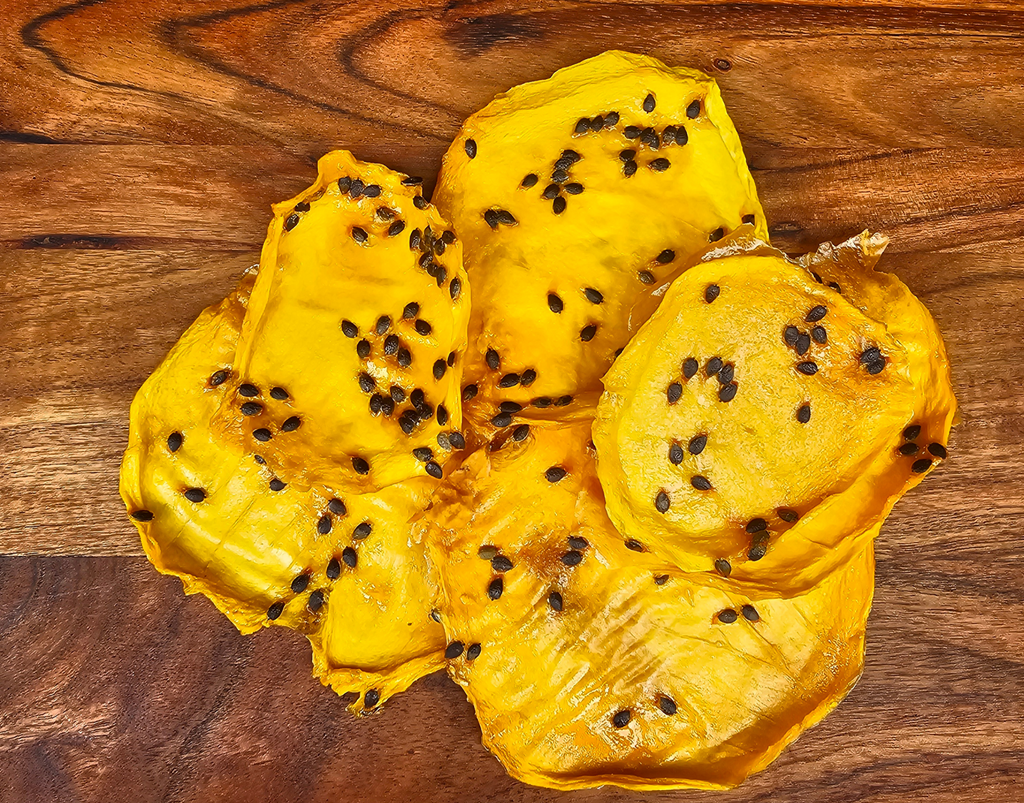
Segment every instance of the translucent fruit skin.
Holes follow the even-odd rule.
[[[234,386],[249,383],[261,390],[260,402],[274,385],[286,389],[290,398],[280,405],[266,405],[259,415],[244,416],[240,409],[246,398],[229,397],[218,419],[223,427],[245,429],[255,450],[280,466],[288,481],[307,484],[319,481],[364,492],[427,473],[424,462],[413,457],[414,448],[436,447],[437,434],[462,428],[460,388],[470,307],[469,283],[462,265],[462,243],[457,239],[431,252],[431,264],[443,266],[443,274],[432,275],[420,264],[425,251],[410,242],[417,230],[422,244],[428,228],[438,238],[450,228],[434,208],[417,199],[421,189],[402,185],[404,176],[380,165],[360,162],[346,151],[334,151],[319,159],[317,180],[305,192],[276,205],[260,260],[260,270],[239,339]],[[401,413],[413,409],[411,398],[416,389],[423,391],[431,413],[408,434],[401,427]],[[391,405],[391,388],[401,389],[402,399],[389,414],[370,410],[374,393]],[[372,197],[338,187],[344,178],[381,191]],[[303,421],[297,431],[281,431],[282,423],[295,414]],[[273,437],[261,443],[251,433],[267,428]],[[448,415],[444,425],[438,420],[437,410],[443,406]],[[366,461],[366,473],[355,470],[355,459]],[[400,222],[405,226],[395,235],[388,233]],[[418,311],[407,316],[411,303]],[[359,383],[373,381],[367,390]]]
[[[659,303],[655,288],[710,241],[750,221],[757,235],[767,238],[766,222],[740,144],[714,80],[698,71],[669,67],[650,57],[611,51],[558,71],[549,79],[520,85],[499,96],[465,122],[444,159],[434,200],[466,246],[466,264],[474,292],[464,383],[477,385],[479,394],[466,408],[477,426],[485,426],[503,399],[526,407],[518,417],[563,418],[573,408],[529,406],[533,400],[572,397],[575,406],[596,402],[601,378],[623,346]],[[595,132],[575,133],[578,122],[616,112],[619,120]],[[626,127],[650,128],[659,140],[628,138]],[[626,177],[622,152],[635,150],[636,173]],[[574,153],[580,158],[555,176],[563,152]],[[556,215],[554,201],[543,194],[554,186],[566,208]],[[530,378],[531,382],[500,386],[508,375]],[[501,358],[497,369],[486,362],[489,349]],[[511,214],[513,223],[495,220],[496,209]],[[686,131],[683,145],[667,133],[673,129]],[[656,159],[666,159],[670,165],[660,172],[651,167]],[[536,184],[523,186],[527,176],[536,177]]]
[[[613,784],[632,789],[729,788],[766,766],[805,729],[816,723],[849,692],[863,669],[864,629],[873,591],[873,556],[869,542],[841,569],[804,595],[791,599],[763,598],[711,573],[683,573],[651,553],[628,548],[607,517],[588,441],[589,426],[585,422],[569,426],[535,425],[525,440],[474,453],[443,487],[427,532],[431,560],[444,565],[440,611],[448,640],[480,647],[472,661],[465,650],[447,663],[450,675],[465,689],[481,724],[484,743],[514,777],[532,784],[563,790]],[[479,554],[483,546],[507,558],[513,567],[501,572]],[[573,548],[570,537],[583,557],[569,567],[560,558]],[[552,484],[545,474],[552,465],[566,469],[565,477]],[[498,600],[487,593],[496,576],[504,588]],[[617,728],[614,717],[628,710],[629,723]],[[728,625],[717,617],[725,610],[738,614]],[[560,594],[560,611],[549,602],[552,590]],[[750,605],[757,622],[741,614]]]
[[[429,616],[437,590],[426,566],[423,546],[411,537],[412,522],[427,506],[436,481],[422,477],[367,494],[344,494],[321,485],[305,490],[289,484],[276,492],[268,486],[278,473],[244,450],[242,432],[231,438],[216,434],[209,422],[232,387],[226,382],[211,388],[209,378],[220,371],[230,371],[236,338],[253,276],[249,274],[235,293],[200,315],[137,394],[132,406],[129,444],[121,468],[121,494],[130,512],[149,510],[153,520],[134,522],[148,558],[160,572],[181,578],[186,594],[203,593],[245,634],[270,624],[287,626],[306,634],[313,645],[314,674],[341,694],[353,691],[360,695],[350,708],[357,714],[365,710],[365,691],[376,689],[379,705],[417,679],[443,667],[443,632]],[[199,504],[187,500],[182,491],[201,486],[207,496]],[[340,559],[346,546],[355,550],[358,565],[351,569]],[[170,433],[181,433],[182,443],[173,453],[166,444]],[[342,498],[345,513],[331,514],[329,502]],[[355,529],[365,522],[372,524],[371,534],[361,539]],[[324,603],[314,612],[309,607],[313,594],[323,595]],[[276,603],[284,604],[278,617],[270,621],[267,611]],[[330,532],[322,535],[317,527],[324,516],[332,523]],[[328,577],[330,560],[339,561],[339,578]],[[293,591],[293,582],[304,574],[308,579],[301,592]]]
[[[884,242],[864,236],[816,255],[813,273],[754,241],[749,250],[696,265],[671,284],[661,305],[608,373],[593,433],[610,516],[620,529],[687,571],[708,571],[721,559],[730,561],[732,581],[784,596],[803,593],[850,559],[876,532],[896,500],[921,480],[913,458],[899,453],[906,426],[921,425],[920,443],[946,443],[956,409],[942,340],[930,315],[897,278],[873,271]],[[717,377],[707,377],[706,365],[713,355],[734,366],[735,398],[723,403]],[[805,337],[815,325],[826,329],[826,344],[811,340],[804,355],[785,342],[785,329],[795,326]],[[872,375],[863,361],[870,348],[880,349],[885,367]],[[765,555],[751,560],[758,525],[767,538]],[[690,380],[681,376],[682,362],[693,355],[701,366]],[[702,451],[691,455],[688,442],[701,433],[708,437]],[[669,507],[663,512],[655,505],[659,491],[668,495]],[[693,477],[706,477],[712,489],[694,488]],[[805,376],[797,366],[812,361],[817,372]],[[806,319],[818,305],[827,311],[818,321]],[[677,401],[667,396],[673,381],[682,388]],[[720,294],[709,304],[704,293],[713,284]],[[811,419],[800,421],[800,409],[807,405]]]

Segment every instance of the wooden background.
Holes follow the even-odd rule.
[[[485,2],[392,2],[85,0],[3,0],[0,26],[0,554],[0,801],[316,801],[722,801],[1004,803],[1024,799],[1024,145],[1024,7],[1016,0],[857,0],[777,3]],[[273,200],[288,197],[313,179],[315,158],[335,146],[429,178],[460,121],[500,90],[612,47],[638,50],[715,74],[743,140],[777,243],[794,252],[871,226],[893,237],[882,265],[899,273],[933,310],[947,338],[963,413],[947,463],[898,505],[878,544],[877,590],[864,679],[839,710],[740,790],[726,794],[551,793],[512,782],[479,744],[479,732],[463,693],[441,676],[426,678],[368,720],[356,721],[310,675],[304,640],[281,630],[243,639],[202,598],[184,598],[177,582],[159,576],[146,564],[115,489],[131,396],[186,325],[256,260]]]

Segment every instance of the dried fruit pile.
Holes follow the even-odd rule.
[[[956,409],[942,337],[927,310],[896,277],[874,271],[886,238],[866,234],[794,261],[771,247],[751,175],[713,79],[640,56],[612,51],[506,93],[466,121],[445,158],[432,206],[420,194],[420,181],[335,151],[322,158],[316,184],[275,209],[258,271],[247,273],[233,294],[201,315],[140,390],[133,404],[120,490],[152,564],[210,598],[244,634],[275,623],[303,632],[313,646],[314,674],[340,694],[355,693],[354,713],[369,713],[423,675],[445,667],[474,704],[486,744],[512,775],[530,783],[565,789],[612,784],[638,789],[731,787],[772,761],[784,747],[838,704],[862,672],[865,625],[873,592],[873,539],[894,502],[943,458]]]

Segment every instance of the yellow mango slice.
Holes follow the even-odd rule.
[[[505,417],[560,416],[568,405],[593,405],[600,391],[600,378],[659,301],[653,291],[676,266],[746,222],[766,238],[766,223],[742,150],[715,81],[699,71],[668,67],[651,57],[612,51],[558,71],[551,78],[514,87],[466,120],[445,157],[433,199],[465,246],[465,259],[474,294],[463,394],[474,423],[505,425]],[[520,413],[500,409],[503,401],[523,408]]]
[[[132,405],[129,441],[121,469],[121,493],[150,560],[159,571],[181,578],[187,594],[204,593],[242,633],[251,633],[268,624],[286,625],[309,635],[314,647],[314,671],[340,693],[359,692],[353,711],[372,708],[441,665],[444,641],[440,626],[428,618],[435,592],[426,572],[423,547],[410,539],[411,522],[426,506],[437,481],[427,478],[413,479],[371,494],[344,493],[319,483],[308,489],[284,482],[270,462],[251,452],[251,442],[240,429],[230,430],[217,422],[218,412],[234,389],[231,380],[236,343],[254,277],[249,273],[235,293],[202,313],[139,391]]]
[[[815,264],[839,278],[822,278],[753,242],[753,249],[695,265],[670,284],[660,307],[631,342],[606,377],[594,432],[609,514],[619,529],[688,571],[716,570],[768,593],[791,596],[809,589],[860,550],[863,539],[876,531],[896,499],[916,483],[937,457],[906,456],[905,429],[922,425],[942,457],[955,408],[944,351],[933,320],[898,279],[872,272],[879,252],[838,263],[821,255]],[[837,253],[851,255],[855,246],[847,243]]]
[[[518,440],[510,438],[496,451],[475,451],[447,481],[427,525],[431,560],[443,566],[440,611],[448,640],[448,673],[464,688],[476,711],[485,744],[513,776],[528,783],[565,790],[613,784],[633,789],[729,788],[772,761],[784,747],[836,706],[862,671],[864,628],[874,587],[871,544],[821,584],[793,599],[763,598],[712,572],[684,574],[634,542],[624,542],[608,518],[588,443],[590,426],[584,422],[567,426],[535,424]]]
[[[307,486],[316,481],[364,492],[417,476],[440,476],[445,449],[437,446],[461,426],[460,382],[469,314],[469,285],[462,264],[462,245],[409,179],[380,165],[359,162],[348,151],[334,151],[319,159],[317,182],[294,198],[275,206],[248,312],[241,328],[232,390],[219,419],[226,428],[242,427],[256,451],[279,467],[289,481]],[[420,460],[413,450],[434,448],[439,459]]]

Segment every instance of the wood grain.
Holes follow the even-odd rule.
[[[309,678],[309,648],[298,634],[280,628],[243,638],[202,597],[183,598],[177,581],[157,576],[141,558],[0,558],[3,652],[0,656],[0,801],[143,801],[356,803],[500,801],[534,803],[570,798],[514,782],[479,744],[479,731],[464,693],[440,674],[425,678],[370,719],[354,719],[343,710],[334,694]],[[942,800],[1011,801],[1021,785],[1024,660],[1018,647],[1024,637],[1024,584],[1011,562],[1000,563],[987,582],[962,583],[963,557],[938,568],[917,552],[889,544],[879,549],[879,587],[870,628],[867,667],[863,679],[840,708],[740,790],[723,794],[642,794],[610,789],[573,793],[572,800],[644,803],[667,800],[893,803]]]
[[[256,144],[317,155],[338,142],[357,143],[365,157],[393,162],[442,149],[465,116],[514,83],[545,77],[557,68],[610,48],[642,50],[669,61],[708,69],[720,78],[733,116],[749,145],[904,148],[960,145],[997,147],[1024,144],[1021,43],[1024,18],[1014,2],[903,3],[889,2],[774,3],[452,2],[399,3],[209,0],[197,3],[90,0],[59,4],[49,0],[11,9],[0,54],[0,74],[18,77],[19,91],[4,93],[10,137],[50,142]]]
[[[1024,538],[1024,303],[1024,12],[1017,0],[810,0],[733,2],[398,2],[40,0],[5,4],[0,25],[0,460],[0,580],[0,801],[551,801],[568,797],[512,782],[479,744],[479,730],[462,692],[439,675],[424,679],[368,720],[354,721],[309,675],[309,650],[300,637],[278,630],[243,639],[204,599],[184,598],[178,585],[146,565],[116,493],[130,397],[188,323],[257,259],[272,202],[292,195],[314,177],[316,157],[336,146],[426,178],[428,191],[447,143],[464,117],[505,89],[611,47],[634,49],[715,74],[741,136],[778,245],[793,253],[870,227],[893,237],[882,267],[896,271],[932,309],[947,339],[964,420],[951,439],[952,458],[898,506],[882,533],[866,676],[839,710],[742,789],[725,795],[639,794],[600,789],[571,796],[581,801],[719,800],[723,801],[1007,803],[1024,790]]]

